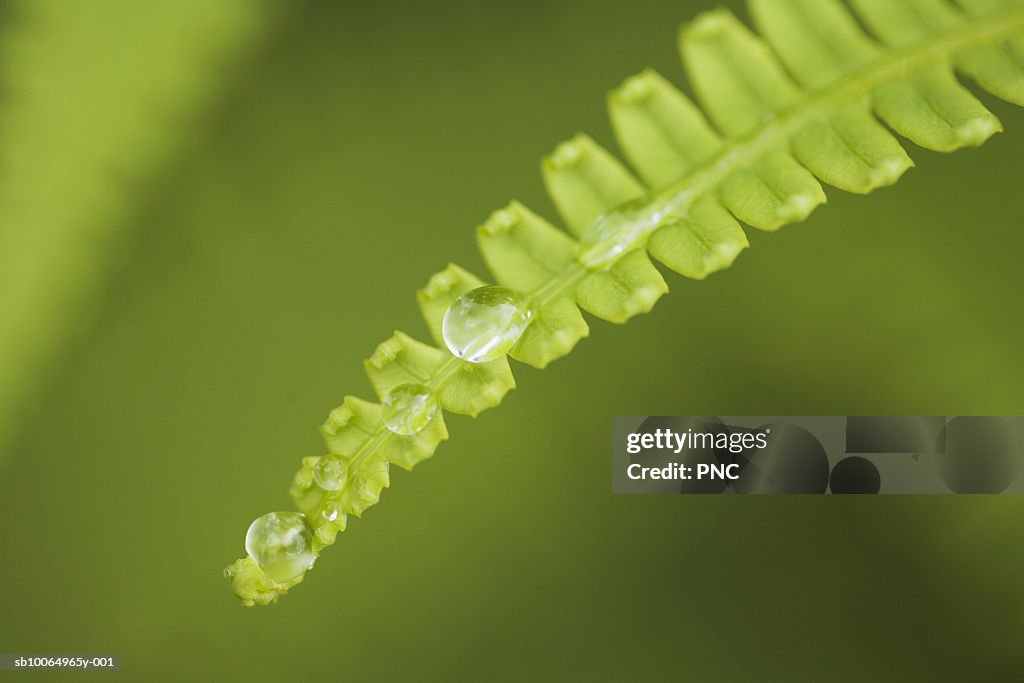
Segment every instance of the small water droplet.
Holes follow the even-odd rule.
[[[303,514],[295,512],[272,512],[257,518],[250,526],[247,532],[245,542],[246,551],[267,575],[275,581],[282,582],[290,581],[304,573],[312,564],[314,557],[311,551],[312,535]]]
[[[579,261],[590,270],[597,270],[607,268],[629,249],[640,246],[644,236],[653,232],[661,225],[665,215],[663,210],[659,207],[647,205],[639,199],[622,205],[598,217],[582,236]]]
[[[328,491],[336,491],[341,489],[345,482],[347,476],[345,463],[341,458],[336,455],[325,455],[319,459],[313,469],[313,477],[318,486]]]
[[[454,355],[464,360],[475,363],[487,362],[499,358],[510,350],[520,338],[530,323],[532,314],[527,301],[522,295],[508,288],[497,286],[484,286],[465,293],[454,302],[445,314],[442,330],[445,343]]]
[[[325,521],[332,522],[338,519],[340,513],[338,501],[331,499],[325,499],[321,505],[320,515]]]
[[[439,406],[438,398],[429,388],[421,384],[407,383],[398,386],[391,390],[385,398],[382,404],[383,418],[386,427],[393,433],[406,436],[415,434],[423,430],[435,416]]]

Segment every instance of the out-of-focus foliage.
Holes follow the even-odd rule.
[[[190,129],[203,109],[211,105],[224,84],[224,73],[257,44],[272,15],[272,0],[183,0],[174,2],[19,0],[4,4],[0,42],[0,81],[3,91],[0,113],[0,459],[16,419],[23,414],[18,403],[33,400],[35,385],[53,377],[52,368],[67,334],[96,312],[96,299],[104,271],[118,259],[138,207],[136,203],[148,178],[195,149],[197,142]]]

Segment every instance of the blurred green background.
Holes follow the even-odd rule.
[[[1013,497],[612,497],[609,468],[610,416],[618,414],[1020,414],[1024,407],[1020,191],[1024,140],[1024,112],[985,97],[1007,129],[982,149],[941,156],[907,146],[918,165],[895,187],[861,199],[829,189],[830,202],[804,224],[758,235],[733,268],[699,284],[668,274],[671,293],[649,314],[622,328],[592,320],[592,338],[543,373],[516,365],[519,387],[497,411],[448,421],[453,439],[413,473],[396,472],[380,504],[355,521],[302,584],[274,607],[243,610],[220,572],[242,553],[245,528],[260,513],[290,507],[286,491],[301,456],[322,452],[316,427],[345,394],[371,395],[359,362],[396,328],[425,338],[413,292],[450,260],[484,273],[471,229],[512,197],[554,219],[537,171],[540,157],[578,129],[613,147],[603,105],[605,90],[647,65],[681,84],[675,26],[718,0],[314,3],[15,2],[0,15],[0,235],[3,449],[0,466],[0,652],[122,654],[121,672],[66,675],[141,680],[732,680],[1014,680],[1019,677],[1023,501]]]

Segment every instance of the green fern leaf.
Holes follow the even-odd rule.
[[[589,331],[580,309],[617,324],[649,310],[668,288],[650,255],[685,277],[700,279],[730,266],[749,244],[740,222],[769,232],[805,219],[827,199],[820,183],[861,194],[895,183],[914,163],[884,124],[922,147],[943,152],[978,145],[1002,128],[997,118],[957,80],[954,69],[975,79],[987,92],[1024,105],[1024,0],[960,0],[957,8],[942,0],[850,0],[852,8],[875,36],[866,35],[847,6],[838,0],[749,0],[760,37],[725,9],[706,13],[681,29],[679,46],[700,107],[651,69],[629,78],[609,95],[608,108],[617,139],[642,181],[590,138],[580,134],[561,144],[541,164],[545,184],[569,231],[564,233],[516,202],[495,213],[477,231],[478,244],[497,282],[528,295],[534,319],[509,356],[539,368],[568,353]],[[292,496],[311,524],[314,553],[333,542],[348,514],[361,515],[388,484],[388,463],[410,468],[432,454],[448,433],[440,416],[412,438],[391,433],[383,426],[380,406],[349,397],[322,428],[330,451],[343,460],[350,474],[340,494],[325,493],[313,480],[317,458],[306,458],[293,483]],[[506,357],[480,364],[466,363],[447,351],[441,325],[449,305],[485,281],[452,264],[431,278],[417,298],[437,349],[398,333],[379,347],[365,367],[380,398],[399,384],[414,382],[430,388],[446,411],[474,415],[498,404],[515,383]],[[275,584],[247,557],[226,570],[244,604],[270,603],[301,579]]]

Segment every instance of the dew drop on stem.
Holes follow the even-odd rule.
[[[418,433],[424,429],[436,415],[439,405],[438,397],[426,386],[414,383],[406,383],[398,386],[391,390],[382,402],[382,408],[384,423],[388,430],[397,435],[408,436]]]
[[[338,501],[333,498],[328,498],[323,501],[320,510],[320,515],[323,520],[327,522],[334,522],[340,517],[340,507]]]
[[[480,363],[497,359],[507,353],[521,337],[530,323],[532,315],[527,299],[513,290],[499,286],[484,286],[465,293],[450,306],[444,317],[442,331],[446,345],[455,356],[469,362]]]
[[[346,466],[342,459],[336,455],[325,455],[320,458],[313,468],[313,476],[314,480],[319,487],[327,491],[336,491],[342,488],[346,479]]]
[[[579,261],[590,270],[603,270],[610,266],[629,250],[642,245],[645,238],[663,224],[666,218],[666,210],[662,207],[647,204],[639,199],[626,203],[598,217],[583,235],[580,246]]]
[[[295,512],[271,512],[256,519],[250,526],[246,534],[245,545],[248,554],[270,578],[278,582],[287,582],[301,575],[312,565],[314,558],[311,549],[312,534],[303,514]]]

